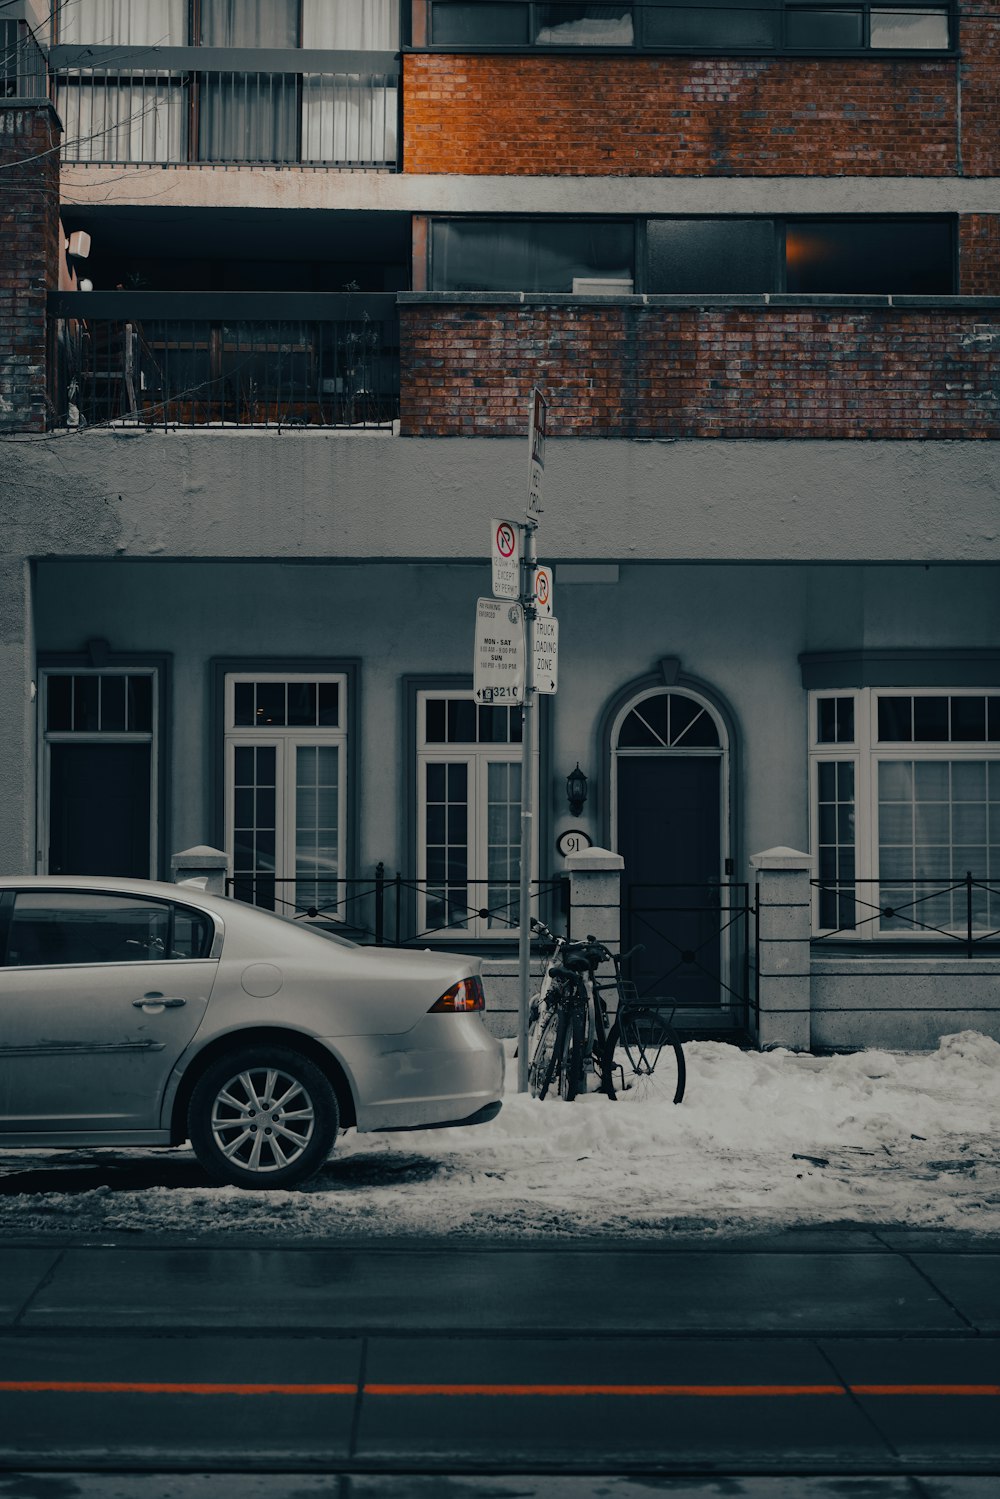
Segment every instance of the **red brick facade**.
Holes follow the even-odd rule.
[[[959,216],[959,289],[962,294],[1000,296],[1000,215],[975,214]]]
[[[680,307],[651,304],[559,305],[538,299],[529,304],[416,303],[401,307],[402,433],[413,436],[523,435],[526,393],[537,383],[550,400],[549,431],[554,436],[733,438],[1000,439],[1000,310],[828,307]]]
[[[57,287],[59,256],[59,130],[57,118],[48,103],[28,106],[0,106],[0,331],[0,431],[44,431],[48,404],[46,394],[46,294]]]
[[[999,66],[995,20],[979,25],[990,34],[985,53],[963,64],[962,140],[958,128],[958,63],[949,59],[732,57],[409,54],[404,61],[404,172],[523,176],[784,176],[955,175],[964,153],[966,173],[982,175],[998,171]]]

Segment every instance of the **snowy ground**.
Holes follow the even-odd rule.
[[[308,1237],[413,1234],[652,1238],[668,1233],[742,1233],[828,1223],[929,1227],[1000,1235],[1000,1043],[970,1031],[944,1037],[935,1053],[869,1052],[819,1059],[781,1051],[758,1055],[709,1041],[687,1045],[688,1093],[679,1107],[653,1082],[613,1103],[597,1093],[567,1104],[556,1099],[539,1102],[513,1092],[517,1064],[508,1062],[508,1096],[499,1118],[483,1127],[376,1136],[346,1132],[324,1174],[304,1191],[249,1192],[205,1185],[189,1151],[0,1151],[0,1235],[139,1231]]]

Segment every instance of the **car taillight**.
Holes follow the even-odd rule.
[[[460,980],[446,991],[430,1008],[429,1013],[451,1013],[481,1011],[485,1009],[485,996],[481,980],[477,975]]]

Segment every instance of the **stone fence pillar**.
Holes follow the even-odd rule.
[[[173,855],[171,859],[172,880],[178,884],[190,883],[212,894],[225,895],[228,870],[228,857],[225,852],[205,845],[199,845]]]
[[[758,877],[758,942],[756,955],[758,1020],[757,1039],[760,1048],[780,1046],[795,1050],[810,1049],[811,970],[810,963],[812,856],[786,847],[777,847],[755,855],[749,860]]]
[[[621,888],[624,859],[619,855],[603,848],[591,847],[566,857],[566,870],[570,878],[571,896],[571,934],[576,941],[591,934],[617,952],[621,939]]]

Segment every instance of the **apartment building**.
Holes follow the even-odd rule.
[[[928,1046],[945,1030],[1000,1030],[1000,30],[999,0],[648,0],[604,6],[515,0],[94,0],[17,0],[0,14],[0,486],[4,535],[0,654],[0,857],[8,870],[170,876],[172,854],[198,844],[225,849],[233,894],[287,911],[319,910],[349,935],[479,952],[501,1012],[508,1010],[518,928],[520,712],[472,700],[474,601],[490,592],[490,518],[524,518],[529,392],[537,386],[549,404],[540,558],[553,565],[560,690],[539,705],[535,869],[540,910],[565,920],[566,834],[621,855],[620,922],[640,990],[675,997],[689,1034],[752,1034],[763,1044]]]

